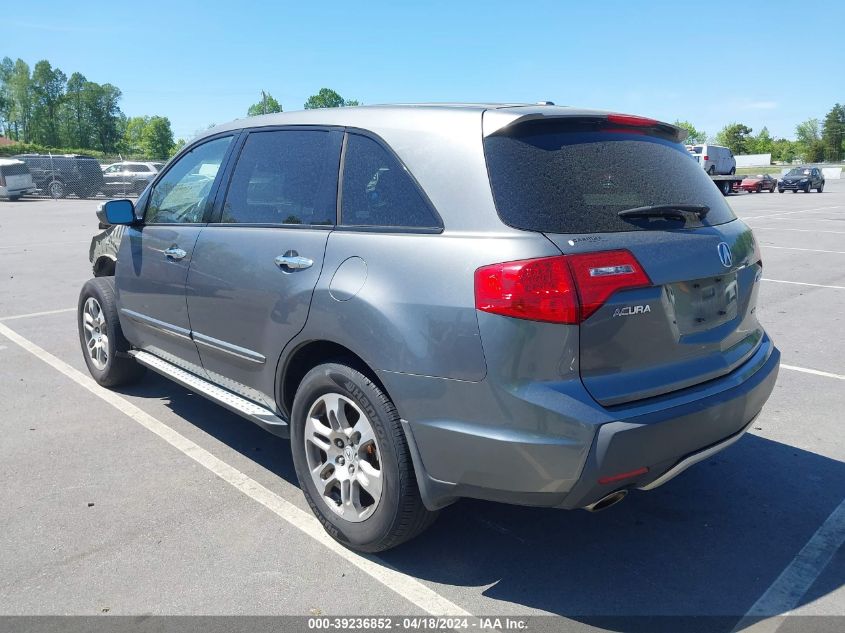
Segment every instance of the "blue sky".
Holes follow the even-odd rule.
[[[15,12],[4,11],[0,56],[20,57],[32,65],[44,57],[67,74],[78,70],[91,80],[116,84],[123,92],[122,110],[128,115],[158,114],[170,117],[176,136],[189,137],[207,125],[242,117],[264,88],[281,102],[285,110],[300,109],[308,96],[324,86],[367,103],[434,101],[545,101],[641,114],[667,120],[686,119],[713,135],[728,122],[741,121],[758,131],[765,124],[774,135],[792,137],[796,123],[811,117],[822,118],[835,102],[845,102],[845,0],[713,2],[604,1],[583,2],[453,1],[284,2],[217,1],[59,2],[28,0]]]

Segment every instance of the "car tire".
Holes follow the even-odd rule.
[[[810,183],[807,183],[806,187],[804,188],[804,192],[806,193],[810,193],[811,191],[811,187]]]
[[[784,193],[784,189],[780,189],[779,187],[778,191],[780,194]]]
[[[60,199],[65,198],[68,194],[67,188],[63,182],[59,180],[51,180],[47,185],[46,190],[49,196],[54,199]]]
[[[824,182],[822,182],[822,183],[817,189],[817,193],[822,193],[824,188]]]
[[[130,383],[141,377],[146,370],[129,355],[130,344],[123,335],[119,320],[114,293],[114,277],[101,277],[91,279],[84,284],[79,296],[77,315],[79,337],[85,362],[94,380],[102,386],[111,387]]]
[[[21,195],[14,195],[12,196],[8,196],[8,201],[13,201],[11,202],[18,201],[21,199]]]
[[[729,172],[729,175],[735,175],[736,169],[735,167],[732,167]]]
[[[707,172],[708,174],[712,176],[715,175],[716,172],[715,167],[714,165],[711,165]]]
[[[396,408],[385,392],[361,371],[341,360],[317,366],[306,374],[296,391],[291,416],[291,444],[294,464],[301,488],[311,509],[329,535],[344,546],[357,551],[371,553],[390,549],[420,534],[434,521],[438,513],[429,511],[422,502],[407,441]]]
[[[757,193],[761,193],[762,191],[762,185],[758,185],[755,192]]]
[[[731,193],[732,187],[730,181],[722,181],[718,186],[723,196],[727,196]]]

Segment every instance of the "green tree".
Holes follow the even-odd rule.
[[[21,59],[13,60],[6,56],[0,63],[0,91],[3,95],[3,112],[2,117],[10,137],[18,141],[31,142],[30,132],[33,104],[32,84],[29,66]]]
[[[707,139],[707,135],[705,131],[696,129],[693,124],[687,121],[676,120],[674,124],[675,125],[687,131],[687,135],[685,143],[692,145],[705,143]]]
[[[752,129],[745,125],[740,123],[731,123],[723,128],[715,137],[716,144],[730,148],[734,155],[741,155],[749,153],[749,139]]]
[[[796,127],[796,132],[798,152],[802,159],[806,162],[818,162],[824,159],[824,143],[821,137],[820,127],[820,123],[818,119],[813,118],[800,123]]]
[[[55,147],[60,145],[59,109],[64,99],[67,76],[57,68],[53,68],[47,60],[41,60],[35,65],[31,79],[33,101],[32,124],[32,137],[35,142],[51,147]]]
[[[781,138],[773,141],[772,152],[772,160],[780,162],[791,163],[795,158],[798,152],[796,142],[786,139]]]
[[[62,145],[72,147],[87,149],[91,147],[92,131],[85,107],[85,91],[88,81],[81,73],[73,72],[67,82],[64,102],[61,109],[62,129]]]
[[[111,84],[98,84],[94,82],[86,82],[84,92],[84,100],[86,113],[92,125],[95,144],[98,149],[105,153],[113,153],[118,151],[120,142],[122,138],[121,121],[123,116],[118,104],[122,94],[118,88]]]
[[[144,131],[150,120],[149,116],[137,116],[133,117],[129,117],[126,121],[123,133],[122,146],[129,154],[139,155],[144,153],[143,143]]]
[[[170,121],[167,117],[157,116],[151,116],[143,130],[141,140],[142,146],[145,154],[151,158],[164,159],[168,158],[173,150],[175,144]]]
[[[257,103],[250,106],[247,112],[247,116],[255,116],[264,114],[277,113],[283,111],[282,105],[268,93],[262,92],[262,99]]]
[[[845,106],[836,103],[826,116],[822,125],[821,139],[824,147],[824,156],[826,160],[839,162],[843,157],[843,150],[845,150]]]
[[[764,154],[773,152],[774,140],[771,136],[766,126],[764,126],[757,136],[749,136],[747,146],[750,154]]]
[[[304,105],[305,109],[329,108],[334,107],[355,106],[360,105],[359,101],[354,99],[346,100],[334,90],[327,88],[321,88],[317,94],[310,96]]]

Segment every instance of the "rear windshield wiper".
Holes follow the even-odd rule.
[[[709,206],[696,204],[663,204],[637,207],[624,210],[618,212],[618,216],[622,218],[643,218],[656,217],[674,219],[685,221],[687,216],[684,213],[694,213],[698,215],[699,219],[703,219],[710,210]]]

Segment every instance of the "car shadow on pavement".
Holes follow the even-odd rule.
[[[845,496],[845,463],[751,434],[736,444],[650,493],[634,492],[622,503],[600,513],[519,507],[465,499],[444,510],[436,523],[419,538],[380,555],[380,559],[410,576],[452,587],[440,592],[472,613],[524,614],[528,608],[561,615],[587,625],[616,630],[657,630],[653,616],[696,616],[696,628],[687,621],[684,630],[729,631],[791,561]],[[163,399],[177,415],[290,483],[297,485],[288,443],[172,383],[151,373],[143,382],[123,390],[125,394]],[[800,604],[815,600],[845,585],[845,566],[835,564],[827,569],[823,583],[811,588]],[[480,604],[478,593],[502,605]],[[677,621],[667,618],[667,627],[676,629]]]

